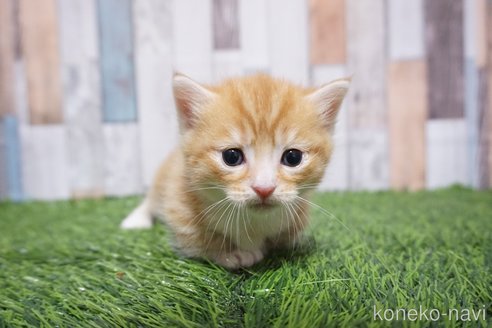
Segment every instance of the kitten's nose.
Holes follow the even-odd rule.
[[[274,186],[265,186],[267,187],[261,186],[252,186],[252,188],[258,196],[264,200],[270,196],[274,191],[276,187]]]

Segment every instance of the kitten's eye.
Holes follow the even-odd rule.
[[[236,148],[231,148],[233,149],[228,149],[223,151],[222,153],[222,157],[225,164],[229,166],[236,166],[242,164],[244,161],[244,156],[241,150]]]
[[[287,149],[283,154],[281,159],[281,163],[284,165],[292,167],[299,165],[302,159],[302,153],[300,150],[296,149]]]

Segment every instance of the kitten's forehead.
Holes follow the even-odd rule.
[[[274,80],[266,76],[256,76],[249,78],[243,79],[226,84],[216,91],[220,99],[214,109],[222,114],[220,123],[226,130],[230,139],[238,144],[269,144],[273,146],[282,143],[291,143],[301,138],[307,130],[311,130],[318,125],[314,111],[305,100],[305,90],[285,82]]]

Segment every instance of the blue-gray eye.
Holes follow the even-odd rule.
[[[222,153],[222,157],[225,164],[229,166],[237,166],[243,163],[244,161],[244,156],[241,150],[237,148],[233,148],[225,150]]]
[[[286,166],[293,167],[297,166],[301,163],[302,159],[302,155],[303,155],[301,151],[297,149],[287,149],[283,154],[281,159],[281,163]]]

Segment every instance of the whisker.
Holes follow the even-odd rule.
[[[346,230],[351,231],[345,224],[332,213],[320,206],[306,199],[299,196],[296,198],[308,204],[309,205],[314,207],[318,209],[324,214],[334,219],[343,226]]]

